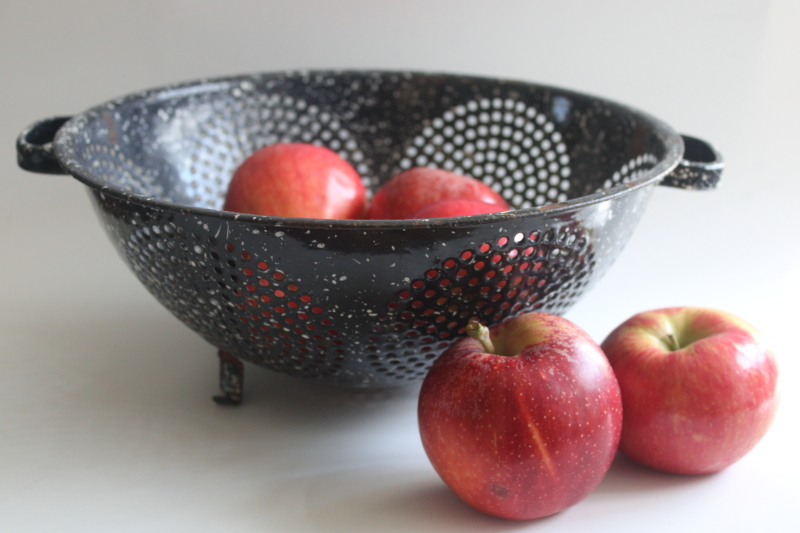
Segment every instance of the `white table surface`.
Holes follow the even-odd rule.
[[[799,375],[800,227],[798,152],[800,145],[800,2],[704,0],[575,2],[567,1],[244,2],[139,1],[135,2],[8,0],[0,3],[0,113],[2,186],[0,200],[0,532],[217,531],[268,532],[711,531],[800,531],[800,379]],[[741,316],[763,331],[779,357],[784,399],[771,431],[747,457],[716,476],[680,477],[648,470],[619,457],[598,489],[580,504],[545,520],[517,523],[487,517],[467,507],[441,483],[422,450],[416,424],[416,388],[383,395],[327,390],[248,365],[244,403],[235,409],[215,406],[217,363],[214,349],[160,307],[117,256],[94,217],[84,187],[70,177],[27,174],[15,166],[14,137],[30,122],[47,116],[74,113],[133,90],[199,77],[300,67],[376,68],[460,72],[544,82],[612,98],[655,114],[679,130],[714,142],[728,163],[720,190],[702,193],[658,188],[626,249],[604,279],[566,315],[599,341],[624,319],[638,311],[672,305],[714,306]]]

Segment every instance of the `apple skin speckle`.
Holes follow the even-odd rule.
[[[595,489],[605,475],[615,455],[622,424],[622,405],[619,387],[607,359],[597,344],[581,329],[561,317],[540,313],[530,313],[504,321],[489,330],[498,353],[486,353],[481,343],[470,337],[459,340],[435,362],[424,381],[420,392],[418,415],[422,443],[434,468],[446,484],[469,505],[485,513],[504,518],[522,520],[552,515],[579,502]]]

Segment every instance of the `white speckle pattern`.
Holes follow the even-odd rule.
[[[421,379],[434,359],[460,334],[471,316],[489,324],[530,310],[563,313],[607,270],[629,236],[653,187],[614,192],[617,184],[657,183],[659,169],[668,167],[674,154],[659,126],[611,104],[529,84],[473,78],[382,73],[294,72],[249,76],[157,90],[104,105],[77,117],[60,136],[65,162],[90,185],[103,225],[139,279],[171,312],[215,346],[242,359],[282,372],[356,386],[388,386]],[[214,211],[221,205],[228,180],[238,164],[255,149],[277,141],[312,142],[327,145],[354,164],[372,190],[405,166],[425,164],[478,176],[522,211],[481,217],[390,225],[365,221],[280,220]]]

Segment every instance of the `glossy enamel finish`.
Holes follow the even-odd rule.
[[[109,237],[145,287],[183,322],[225,353],[280,372],[352,386],[386,387],[421,379],[434,359],[459,337],[471,316],[492,323],[533,310],[563,313],[605,273],[628,240],[655,186],[679,164],[683,146],[681,137],[657,119],[612,102],[565,90],[527,83],[474,77],[396,72],[302,72],[259,74],[181,84],[138,93],[93,108],[67,121],[48,122],[30,131],[58,131],[54,142],[40,145],[37,135],[20,135],[21,154],[58,158],[53,164],[85,183]],[[221,210],[231,176],[244,159],[263,146],[280,142],[305,142],[329,147],[354,166],[371,194],[398,172],[423,164],[477,177],[511,205],[512,211],[465,217],[422,220],[340,220],[247,215]]]

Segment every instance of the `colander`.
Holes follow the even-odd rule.
[[[242,394],[243,360],[282,373],[349,386],[382,388],[421,379],[435,359],[464,329],[471,317],[488,324],[532,310],[562,314],[604,274],[627,242],[656,184],[703,190],[717,185],[722,166],[721,157],[707,142],[679,135],[658,119],[624,106],[576,92],[524,82],[442,74],[346,71],[296,71],[254,74],[178,84],[129,95],[74,116],[43,119],[23,132],[17,142],[20,167],[36,172],[70,174],[86,185],[102,224],[120,255],[157,300],[220,351],[220,403],[238,403]],[[253,151],[270,143],[291,141],[324,144],[352,163],[371,192],[399,171],[415,166],[433,166],[476,177],[498,191],[516,209],[505,213],[425,220],[382,221],[301,219],[237,214],[220,210],[232,171]]]

